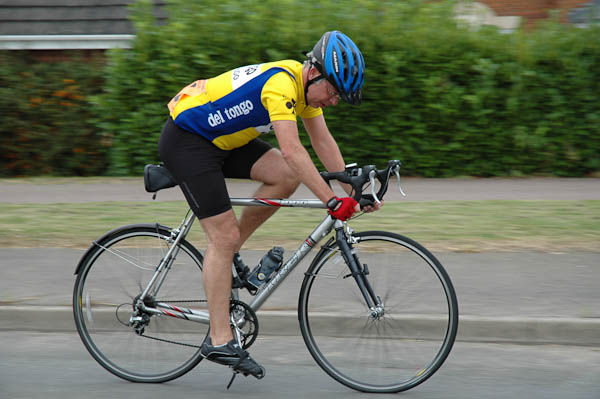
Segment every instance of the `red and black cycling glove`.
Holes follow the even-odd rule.
[[[329,210],[329,214],[336,219],[343,221],[345,221],[351,217],[354,214],[357,203],[353,198],[349,197],[340,198],[336,197],[332,197],[326,204]]]

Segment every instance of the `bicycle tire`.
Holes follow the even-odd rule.
[[[381,318],[372,316],[333,239],[328,242],[314,259],[305,275],[300,293],[298,309],[301,333],[309,351],[320,367],[334,379],[348,387],[362,392],[383,393],[401,392],[415,387],[432,376],[448,357],[456,337],[458,325],[458,306],[456,294],[449,276],[441,264],[428,250],[409,238],[389,232],[368,231],[352,235],[358,241],[353,245],[361,264],[367,264],[368,278],[376,294],[384,301],[385,313]]]
[[[116,376],[132,382],[159,383],[178,378],[192,369],[202,360],[198,347],[202,342],[208,330],[208,325],[166,316],[151,316],[143,336],[136,333],[132,327],[125,325],[132,313],[134,300],[144,289],[170,244],[171,230],[167,227],[159,225],[131,225],[114,230],[93,244],[83,257],[78,267],[73,296],[73,311],[77,330],[87,350],[100,365]],[[202,254],[187,241],[181,239],[177,256],[160,290],[158,300],[167,301],[172,304],[185,300],[204,300],[202,278]],[[192,306],[184,304],[180,306],[206,309],[206,302],[197,302]]]

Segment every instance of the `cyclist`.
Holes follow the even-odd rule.
[[[234,371],[263,378],[265,370],[237,345],[233,337],[229,317],[232,260],[248,237],[278,208],[266,207],[248,207],[244,209],[238,222],[231,207],[224,178],[249,178],[263,183],[253,195],[258,198],[288,198],[302,181],[326,206],[333,217],[344,221],[360,208],[351,197],[338,198],[320,176],[308,153],[301,143],[296,122],[298,116],[302,119],[314,149],[328,171],[343,171],[345,166],[339,147],[327,128],[321,108],[337,105],[339,99],[355,105],[360,104],[365,68],[363,56],[352,40],[340,31],[329,31],[321,37],[304,63],[288,60],[241,67],[207,80],[199,80],[182,89],[168,104],[170,115],[163,129],[159,143],[160,156],[165,165],[177,180],[188,202],[204,229],[208,242],[203,265],[203,275],[210,316],[210,333],[201,348],[201,354],[207,359],[232,367]],[[275,132],[280,150],[257,138],[261,133]],[[377,206],[367,207],[366,211],[377,210]],[[349,194],[352,187],[343,186]]]

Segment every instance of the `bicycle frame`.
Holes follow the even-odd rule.
[[[346,224],[327,215],[323,220],[304,241],[301,245],[283,265],[264,287],[260,289],[249,305],[256,313],[277,288],[323,237],[327,236],[334,228],[337,232],[337,239],[343,256],[364,297],[369,308],[375,317],[381,310],[381,304],[379,298],[375,296],[358,263],[356,256],[352,254],[346,238]],[[208,324],[210,320],[208,312],[175,306],[167,303],[158,302],[155,309],[144,304],[144,300],[151,291],[156,295],[170,268],[175,258],[177,245],[188,233],[194,221],[194,215],[189,213],[179,227],[172,231],[172,244],[137,302],[137,307],[143,311]],[[232,205],[245,206],[261,206],[294,207],[326,209],[325,205],[319,200],[257,199],[252,198],[231,198]],[[133,315],[131,322],[136,321]]]
[[[330,376],[347,387],[363,392],[391,393],[411,389],[433,375],[446,359],[456,338],[458,322],[458,305],[455,291],[447,273],[441,264],[428,250],[409,238],[396,233],[376,230],[354,232],[346,221],[341,221],[328,214],[325,205],[316,199],[231,198],[231,204],[238,206],[294,207],[321,209],[323,218],[294,251],[288,251],[285,261],[264,284],[250,284],[262,269],[252,271],[237,258],[229,258],[225,273],[233,273],[232,290],[223,293],[230,302],[228,317],[234,339],[244,353],[256,341],[260,331],[258,312],[294,269],[306,258],[298,299],[298,326],[308,350],[318,365]],[[97,362],[114,375],[132,382],[166,382],[182,376],[196,366],[204,357],[200,340],[214,321],[208,309],[213,305],[202,290],[203,271],[210,271],[209,256],[188,241],[195,217],[190,208],[182,221],[173,228],[157,223],[132,224],[115,228],[92,243],[77,265],[73,301],[73,314],[77,330],[87,350]],[[394,173],[399,180],[400,161],[391,160],[383,170],[371,165],[360,167],[349,165],[342,171],[319,173],[327,184],[334,180],[352,187],[348,195],[369,211],[381,203]],[[145,165],[144,176],[146,190],[154,193],[177,183],[163,166]],[[240,369],[237,362],[229,386]],[[307,259],[308,254],[316,245],[319,249]],[[345,351],[350,343],[355,351]],[[261,371],[257,378],[264,376],[264,367]]]

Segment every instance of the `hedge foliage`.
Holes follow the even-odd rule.
[[[309,50],[325,30],[340,29],[349,35],[363,51],[367,67],[363,103],[359,108],[345,104],[325,110],[328,125],[341,147],[347,161],[383,164],[389,159],[402,159],[405,173],[424,176],[452,176],[461,175],[494,176],[544,174],[579,177],[600,171],[600,26],[581,29],[549,21],[533,30],[504,34],[493,28],[474,30],[458,25],[452,17],[453,1],[425,2],[414,0],[346,0],[305,2],[297,0],[225,0],[210,3],[169,0],[169,23],[157,26],[150,0],[142,0],[132,7],[137,36],[132,49],[110,51],[102,94],[86,96],[78,110],[84,118],[69,113],[76,108],[63,107],[66,117],[58,117],[74,141],[84,135],[98,151],[99,170],[103,170],[103,144],[109,145],[107,174],[140,174],[145,163],[157,161],[157,141],[168,112],[165,104],[184,86],[196,79],[210,77],[241,65],[291,58],[302,60],[301,50]],[[50,127],[39,128],[63,138],[62,127],[51,121]],[[5,129],[15,123],[2,119],[2,153],[4,153]],[[24,129],[37,121],[25,112]],[[55,78],[54,84],[66,81]]]
[[[83,61],[83,55],[78,55],[69,62],[40,63],[31,58],[29,53],[0,52],[0,108],[2,113],[0,117],[0,176],[51,175],[97,175],[106,172],[108,144],[102,137],[101,131],[93,125],[94,112],[89,101],[92,96],[101,92],[103,64],[95,62]]]

